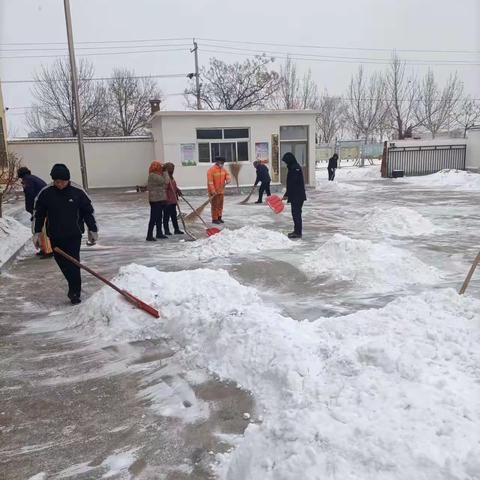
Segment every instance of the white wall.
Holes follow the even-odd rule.
[[[149,138],[121,137],[105,139],[85,139],[85,151],[89,188],[106,188],[142,185],[146,184],[149,165],[154,158],[153,140]],[[64,163],[70,168],[72,181],[81,184],[78,145],[75,139],[21,139],[8,142],[9,150],[21,156],[23,165],[28,166],[33,173],[46,181],[50,181],[50,170],[54,163]]]
[[[471,170],[480,171],[480,128],[478,129],[471,130],[468,132],[467,143],[466,168]]]
[[[255,142],[269,142],[269,154],[271,158],[271,135],[280,133],[280,126],[303,125],[309,125],[309,183],[315,185],[315,115],[311,113],[281,114],[275,114],[255,113],[223,114],[216,112],[192,112],[192,115],[161,115],[154,118],[152,122],[152,131],[155,141],[155,158],[160,161],[174,163],[176,167],[175,174],[178,184],[184,187],[206,188],[206,173],[211,164],[198,163],[198,148],[195,151],[194,158],[197,163],[197,166],[181,166],[181,143],[197,143],[196,134],[196,128],[212,128],[233,127],[250,129],[250,139],[249,162],[245,162],[240,172],[240,185],[252,185],[255,179],[256,172],[252,164],[255,159]]]

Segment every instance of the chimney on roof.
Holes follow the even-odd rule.
[[[151,112],[152,115],[161,110],[160,109],[161,100],[157,99],[153,99],[148,102],[150,102]]]

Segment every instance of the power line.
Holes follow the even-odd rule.
[[[153,42],[176,41],[182,41],[191,40],[191,37],[178,37],[176,38],[148,39],[130,40],[114,40],[92,41],[76,41],[75,44],[95,44],[118,43],[138,43]],[[14,42],[0,43],[0,46],[5,45],[9,46],[12,45],[51,45],[67,45],[67,42]]]
[[[237,40],[215,39],[209,38],[197,37],[198,40],[221,43],[232,44],[255,45],[261,45],[282,47],[301,48],[355,51],[388,52],[396,51],[397,52],[420,53],[438,53],[461,54],[480,54],[480,50],[451,50],[427,49],[382,48],[360,47],[351,47],[327,45],[309,44],[302,44]],[[173,38],[152,38],[146,39],[124,40],[115,39],[111,40],[85,41],[77,41],[75,45],[119,44],[124,43],[129,44],[155,42],[182,41],[191,40],[191,37],[177,37]],[[67,45],[66,42],[3,42],[0,46],[13,46],[17,45],[21,46],[54,45]]]
[[[228,40],[222,39],[200,38],[197,39],[204,41],[224,43],[236,44],[262,45],[283,47],[302,48],[324,49],[333,50],[347,50],[360,51],[395,52],[422,53],[443,53],[466,54],[480,54],[480,50],[445,50],[419,49],[377,48],[355,47],[348,47],[332,46],[301,44],[276,43],[272,42],[248,41]]]
[[[177,74],[148,75],[138,75],[130,76],[127,78],[140,79],[145,79],[168,78],[186,78],[186,73],[179,73]],[[36,83],[40,83],[44,80],[36,79],[25,79],[21,80],[0,80],[0,84],[15,84]],[[85,81],[100,81],[111,80],[117,77],[101,77],[85,78],[79,79]],[[61,82],[65,81],[62,79],[54,79],[51,81]]]
[[[116,49],[139,48],[149,48],[172,47],[191,47],[190,43],[173,43],[171,44],[165,44],[135,45],[114,45],[83,47],[76,47],[76,51],[81,50],[95,50]],[[9,52],[26,52],[39,51],[43,52],[48,51],[60,51],[64,52],[69,50],[63,47],[31,48],[23,48],[5,49],[0,47],[0,53]]]
[[[300,55],[306,58],[318,58],[346,60],[355,60],[381,62],[391,63],[391,59],[368,57],[359,57],[327,55],[296,53],[294,51],[293,55]],[[286,52],[267,50],[260,50],[237,47],[224,46],[206,43],[205,46],[210,47],[239,51],[254,53],[269,53],[273,55],[277,54],[290,56],[292,52]],[[478,65],[480,63],[463,60],[434,60],[412,59],[402,59],[403,62],[408,63],[414,62],[429,63],[438,61],[442,63],[446,63],[474,65]]]
[[[362,64],[390,65],[391,62],[379,61],[375,61],[374,59],[361,61],[359,60],[354,60],[346,59],[344,60],[314,57],[307,57],[303,55],[296,55],[285,54],[281,55],[271,55],[276,58],[283,59],[287,59],[289,58],[294,60],[307,61],[330,63]],[[418,66],[471,66],[479,66],[480,63],[449,63],[435,62],[429,63],[411,62],[407,65]],[[234,55],[247,56],[251,56],[251,53],[245,53],[229,50],[223,50],[205,49],[205,48],[201,51],[209,53],[225,54],[226,53]],[[262,53],[260,50],[258,54]]]
[[[86,53],[78,55],[78,57],[103,56],[106,55],[116,55],[152,53],[162,52],[183,51],[188,52],[188,49],[184,48],[173,48],[171,49],[164,49],[144,50],[134,51],[112,52]],[[40,58],[54,58],[65,57],[69,55],[59,55],[53,54],[51,55],[34,55],[16,56],[0,57],[0,60],[23,59]]]

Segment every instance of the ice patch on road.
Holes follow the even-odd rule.
[[[119,451],[109,456],[102,462],[101,466],[106,467],[110,470],[101,477],[106,479],[115,477],[121,474],[125,474],[129,468],[136,460],[136,456],[135,454],[138,449],[139,448],[126,451]]]
[[[249,425],[243,440],[233,452],[219,456],[219,474],[221,479],[314,480],[321,478],[403,480],[421,478],[444,480],[477,477],[480,436],[480,385],[477,378],[480,367],[480,301],[459,295],[450,289],[401,298],[380,309],[364,310],[347,316],[299,322],[282,315],[278,309],[263,302],[255,289],[243,286],[224,271],[201,269],[192,271],[164,272],[136,265],[124,267],[115,282],[135,295],[151,300],[162,311],[162,318],[154,320],[122,301],[115,292],[105,287],[79,308],[98,312],[98,335],[110,335],[109,330],[123,331],[126,325],[139,325],[138,335],[146,322],[156,328],[158,335],[168,334],[182,347],[185,361],[234,381],[253,392],[263,419]],[[102,319],[106,312],[112,319],[107,329]]]
[[[0,267],[11,258],[11,257],[17,250],[21,248],[32,235],[30,230],[12,217],[5,216],[0,219]]]
[[[371,232],[397,236],[419,236],[432,234],[435,230],[435,228],[431,221],[426,218],[416,211],[410,208],[400,206],[392,207],[374,207],[371,212],[364,216],[359,224],[363,229]]]
[[[235,230],[224,229],[219,233],[208,238],[189,243],[185,251],[185,255],[201,261],[211,260],[217,258],[224,258],[232,256],[249,255],[264,251],[277,250],[294,247],[294,243],[281,233],[260,227],[246,226]]]
[[[341,281],[350,282],[368,291],[379,292],[388,292],[405,286],[419,284],[425,285],[434,284],[440,280],[440,274],[438,270],[425,264],[408,251],[397,248],[385,243],[374,243],[369,240],[357,240],[340,234],[336,234],[317,250],[307,255],[300,268],[312,277],[326,276],[329,281]]]
[[[468,172],[467,171],[446,169],[430,175],[409,177],[399,179],[396,181],[405,181],[415,186],[424,187],[439,187],[462,191],[480,191],[480,174]]]
[[[317,178],[316,185],[318,191],[336,191],[340,192],[355,191],[361,191],[366,188],[363,186],[355,185],[347,183],[343,183],[336,181],[338,180],[330,181],[326,180]]]

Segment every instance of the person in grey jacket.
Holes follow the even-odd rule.
[[[149,202],[151,208],[146,241],[156,241],[156,238],[162,239],[169,238],[162,233],[162,224],[165,208],[167,204],[167,190],[170,180],[168,172],[164,170],[159,161],[153,161],[150,166],[147,186]],[[153,236],[153,230],[156,225],[156,237]]]

